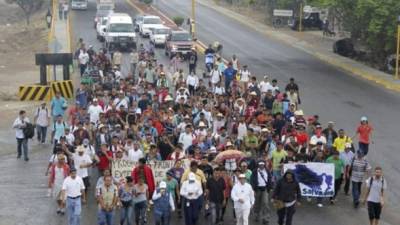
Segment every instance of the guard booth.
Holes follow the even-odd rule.
[[[35,64],[39,66],[40,70],[40,83],[31,85],[24,85],[19,87],[19,93],[18,93],[20,101],[49,101],[53,97],[56,92],[60,92],[64,98],[73,98],[73,84],[70,78],[70,71],[69,66],[73,63],[72,53],[40,53],[35,55]],[[55,76],[56,70],[56,66],[62,66],[62,80],[60,81],[56,80],[56,75],[53,81],[47,81],[47,66],[53,66]]]

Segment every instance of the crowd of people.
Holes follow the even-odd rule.
[[[366,184],[368,191],[365,196],[361,196],[361,187],[371,167],[366,157],[374,130],[364,115],[353,136],[349,135],[351,131],[337,130],[333,121],[323,124],[318,115],[306,116],[301,105],[300,88],[293,77],[283,88],[277,80],[266,75],[260,80],[251,74],[249,65],[241,65],[237,55],[226,62],[219,57],[210,46],[205,52],[215,57],[211,66],[209,57],[204,65],[205,74],[197,74],[203,67],[194,48],[187,57],[190,74],[185,74],[181,56],[172,56],[170,65],[165,66],[157,62],[153,54],[142,45],[129,54],[131,64],[128,73],[121,73],[121,53],[118,49],[111,55],[106,50],[95,51],[91,45],[88,49],[82,39],[76,57],[81,68],[82,82],[77,90],[75,103],[71,105],[57,92],[48,108],[45,102],[36,110],[33,123],[37,125],[37,141],[45,144],[47,128],[51,130],[51,143],[55,146],[46,171],[49,178],[49,195],[57,200],[56,214],[63,215],[67,212],[69,225],[78,225],[81,213],[81,203],[85,203],[93,189],[98,206],[98,224],[114,225],[115,215],[119,210],[119,224],[133,224],[142,225],[149,222],[150,216],[156,225],[169,225],[172,217],[183,218],[185,225],[196,225],[203,216],[213,225],[223,224],[226,212],[232,208],[235,221],[239,225],[249,225],[249,214],[257,222],[268,225],[273,207],[277,210],[278,225],[290,225],[297,206],[302,198],[299,183],[293,171],[283,171],[283,164],[315,162],[334,164],[335,193],[330,199],[316,198],[303,198],[315,202],[321,208],[326,201],[334,205],[343,183],[346,196],[351,191],[355,208],[367,200],[371,224],[378,224],[386,182],[383,178],[381,168],[377,167],[374,174]],[[18,158],[23,154],[28,161],[28,139],[24,137],[24,129],[29,121],[24,110],[13,123],[18,143]],[[118,180],[112,176],[111,165],[114,160],[125,160],[137,163],[130,176]],[[162,181],[156,183],[149,161],[174,160],[174,167],[169,169]],[[100,69],[99,76],[92,80],[85,71]],[[227,154],[223,160],[216,160],[219,154],[240,151],[240,156]],[[90,184],[90,176],[99,176],[96,184]],[[183,160],[190,160],[190,165],[185,169]],[[358,144],[352,142],[357,137]]]

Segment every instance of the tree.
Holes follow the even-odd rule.
[[[42,7],[44,0],[7,0],[5,1],[9,4],[15,4],[19,6],[22,10],[24,13],[27,25],[31,24],[30,23],[30,19],[33,13],[34,13],[40,9]]]
[[[143,0],[144,3],[148,5],[151,5],[153,2],[153,0]]]
[[[176,16],[172,18],[174,19],[173,20],[175,24],[179,27],[183,24],[184,20],[184,18],[180,16]]]

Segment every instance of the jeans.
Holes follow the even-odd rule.
[[[209,205],[211,212],[211,224],[214,225],[218,224],[221,220],[222,214],[222,205],[223,204],[219,203],[210,202]]]
[[[133,79],[135,76],[137,65],[137,63],[132,63],[130,64],[131,66],[130,68],[131,72]]]
[[[185,225],[196,225],[199,217],[200,209],[199,199],[192,200],[186,199],[184,201],[184,209],[185,221]]]
[[[249,221],[250,208],[243,209],[241,208],[235,208],[236,216],[237,216],[237,220],[236,224],[239,225],[247,225],[249,224],[248,219]]]
[[[131,204],[130,206],[126,207],[122,207],[120,211],[120,224],[122,225],[126,222],[127,225],[132,225],[132,216],[133,208]]]
[[[285,224],[286,225],[291,225],[292,223],[292,219],[294,214],[296,210],[295,209],[295,204],[289,207],[285,207],[277,211],[278,219],[278,225],[284,225],[284,221],[287,222]],[[285,221],[285,217],[286,217],[286,221]]]
[[[24,155],[25,160],[28,160],[28,139],[24,138],[17,138],[17,148],[18,158],[20,158],[22,154],[22,150]]]
[[[363,151],[365,157],[368,153],[369,149],[369,144],[367,143],[363,143],[359,142],[359,149]]]
[[[80,69],[80,72],[81,78],[86,70],[87,66],[86,64],[81,64],[79,65]]]
[[[37,128],[37,138],[39,142],[44,143],[45,143],[47,132],[47,127],[43,126],[37,125],[36,130]]]
[[[193,71],[194,74],[196,74],[196,64],[189,64],[189,73],[190,75]]]
[[[106,211],[102,209],[99,209],[98,214],[98,224],[101,225],[113,225],[113,222],[114,210],[110,211]]]
[[[257,220],[258,220],[261,215],[262,222],[263,221],[269,221],[270,217],[269,199],[269,195],[267,191],[266,190],[260,191],[262,190],[256,190],[255,193],[255,199],[254,214]]]
[[[171,214],[170,212],[156,213],[155,211],[154,215],[155,223],[157,225],[169,225],[170,223]]]
[[[225,78],[225,92],[229,92],[230,88],[230,87],[232,80],[230,79]]]
[[[281,170],[273,170],[273,175],[275,182],[276,182],[281,179],[282,175],[281,174]]]
[[[146,213],[147,205],[146,201],[142,201],[142,202],[135,203],[134,207],[135,215],[135,221],[137,225],[143,225],[145,222]]]
[[[72,199],[72,198],[67,197],[66,203],[68,216],[68,225],[80,225],[81,204],[81,198]]]
[[[361,191],[362,182],[358,182],[352,181],[352,189],[353,203],[355,204],[359,204],[359,200]]]

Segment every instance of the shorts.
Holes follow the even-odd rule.
[[[90,180],[89,176],[82,178],[83,182],[85,186],[85,190],[89,190],[88,189],[90,186]]]
[[[369,219],[372,220],[374,219],[379,220],[380,218],[381,210],[382,208],[380,203],[377,203],[368,201],[367,205],[368,209],[368,211]]]

